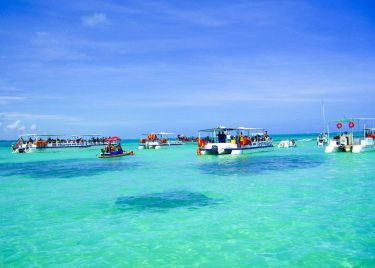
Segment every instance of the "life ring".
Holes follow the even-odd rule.
[[[338,129],[341,129],[343,125],[342,124],[341,122],[338,122],[336,125]]]
[[[355,124],[352,120],[350,123],[349,121],[349,128],[354,128]]]

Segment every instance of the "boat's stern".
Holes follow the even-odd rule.
[[[365,138],[360,141],[360,144],[356,145],[353,145],[352,152],[354,153],[358,153],[367,151],[371,151],[375,150],[375,146],[374,139],[372,138]]]
[[[338,147],[338,142],[335,140],[330,140],[329,144],[328,145],[325,149],[325,153],[332,153],[338,151],[339,145]]]

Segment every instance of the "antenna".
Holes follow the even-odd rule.
[[[326,121],[325,108],[324,101],[322,101],[322,109],[323,125],[323,130],[325,134],[326,132]]]

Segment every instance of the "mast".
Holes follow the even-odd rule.
[[[325,108],[324,101],[322,101],[322,109],[323,125],[323,133],[324,133],[328,132],[326,130],[326,121]]]

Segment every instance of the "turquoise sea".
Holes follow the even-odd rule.
[[[0,142],[0,267],[375,267],[375,152],[359,154],[342,153],[328,155],[312,141],[308,142],[298,142],[299,148],[276,149],[272,152],[238,156],[196,156],[196,143],[168,149],[138,151],[136,140],[126,140],[121,143],[129,150],[136,150],[136,156],[111,159],[98,159],[99,148],[53,150],[27,154],[10,154],[10,142]],[[299,140],[309,136],[294,136]],[[286,137],[275,136],[276,141]]]

